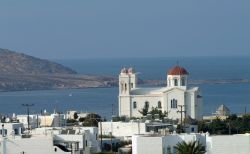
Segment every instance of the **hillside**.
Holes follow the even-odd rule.
[[[81,88],[104,87],[108,87],[113,86],[117,84],[117,79],[112,77],[105,76],[101,76],[79,75],[75,71],[60,64],[46,60],[44,60],[27,55],[20,53],[15,52],[5,49],[0,49],[0,91],[12,91],[35,90],[63,89]]]
[[[14,52],[7,49],[1,49],[0,47],[0,73],[17,74],[76,74],[76,72],[71,69],[61,65],[57,63],[46,60],[44,60],[27,55],[20,53]]]

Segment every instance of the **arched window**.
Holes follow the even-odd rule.
[[[169,145],[167,148],[167,154],[171,154],[171,147]]]
[[[134,101],[133,104],[133,108],[136,109],[137,107],[137,102]]]
[[[158,108],[162,108],[162,106],[161,101],[158,101]]]
[[[185,86],[185,79],[184,76],[181,80],[181,86]]]
[[[168,78],[168,84],[167,82],[168,86],[171,86],[171,78]]]
[[[146,101],[144,106],[145,108],[149,108],[149,103],[150,102]]]
[[[174,79],[174,86],[178,86],[178,80],[176,79]]]
[[[127,91],[127,84],[125,82],[125,91]]]
[[[176,99],[172,99],[171,102],[171,108],[177,108],[178,104],[177,106],[177,100]]]
[[[121,85],[121,91],[124,91],[124,87],[122,82]]]

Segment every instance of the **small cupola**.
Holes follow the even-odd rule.
[[[178,66],[176,66],[172,68],[168,71],[167,76],[167,83],[168,87],[178,87],[176,86],[182,87],[186,87],[187,85],[187,78],[189,74],[187,70],[185,68]]]
[[[188,75],[189,74],[187,70],[185,68],[178,66],[176,66],[174,67],[168,71],[168,75]]]

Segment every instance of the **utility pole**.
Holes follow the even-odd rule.
[[[65,121],[64,122],[66,128],[67,125],[67,111],[66,109],[65,117]]]
[[[183,123],[183,112],[184,114],[184,118],[186,118],[186,111],[182,109],[186,106],[184,105],[178,105],[180,108],[181,109],[177,111],[177,113],[181,113],[181,128],[183,126],[182,121]]]
[[[229,135],[231,135],[231,126],[230,119],[228,124],[229,130]]]
[[[61,120],[61,114],[62,113],[58,112],[58,117],[59,115],[58,122],[59,127],[61,127],[61,122],[60,124]]]
[[[112,147],[113,149],[112,140],[112,136],[113,126],[113,122],[112,124],[113,120],[113,116],[114,108],[114,104],[112,104],[112,109],[111,122],[111,130],[110,134],[111,148],[111,153],[113,153]]]
[[[98,123],[100,123],[100,131],[101,145],[101,152],[103,152],[103,148],[102,147],[103,143],[102,130],[102,119],[100,116],[100,118],[91,118],[91,121],[94,120]],[[98,128],[99,130],[99,126],[98,124]],[[98,119],[100,120],[98,121],[97,119]]]
[[[114,104],[112,104],[112,119],[114,115]]]
[[[102,147],[103,143],[101,142],[103,142],[102,133],[102,118],[100,121],[100,129],[101,143],[101,152],[103,152],[103,148]]]
[[[37,128],[39,128],[39,118],[37,113]]]
[[[23,104],[21,105],[27,108],[27,118],[28,126],[28,130],[30,130],[30,126],[29,115],[29,111],[30,113],[29,108],[32,106],[34,106],[34,104]]]

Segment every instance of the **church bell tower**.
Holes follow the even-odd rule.
[[[130,94],[130,90],[134,88],[136,88],[137,84],[137,76],[133,68],[127,68],[129,69],[123,68],[121,71],[120,75],[119,76],[119,95],[128,95]]]

